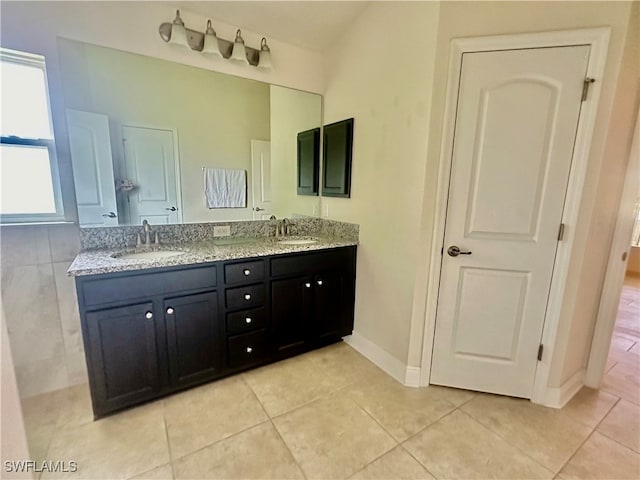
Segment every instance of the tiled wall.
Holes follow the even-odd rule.
[[[6,320],[20,394],[23,398],[85,382],[87,377],[74,281],[66,275],[66,270],[80,249],[79,230],[75,225],[50,226],[0,227],[0,253],[1,291]]]

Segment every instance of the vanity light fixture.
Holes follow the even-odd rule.
[[[236,35],[233,46],[232,53],[230,60],[243,63],[249,63],[246,52],[245,44],[243,39],[241,35],[241,29],[237,29]]]
[[[218,39],[215,31],[212,27],[211,20],[207,20],[207,26],[204,37],[204,42],[202,52],[204,55],[223,57],[218,43]]]
[[[261,41],[261,47],[259,55],[259,61],[257,67],[261,69],[270,69],[272,65],[271,62],[270,49],[267,44],[266,38],[264,36]]]
[[[168,41],[172,45],[184,47],[189,47],[185,26],[180,16],[180,12],[178,9],[176,12],[176,16],[171,25],[170,35]]]
[[[186,28],[180,16],[180,10],[176,10],[176,17],[172,23],[167,22],[160,24],[159,33],[162,40],[168,43],[188,47],[210,57],[219,57],[239,63],[248,64],[265,70],[272,67],[270,50],[267,44],[266,38],[262,38],[261,45],[259,50],[245,45],[239,29],[237,30],[236,37],[234,42],[218,37],[209,19],[204,33]]]

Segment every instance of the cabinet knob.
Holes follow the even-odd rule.
[[[245,294],[244,297],[246,301],[247,299],[247,301],[251,299],[251,295],[249,294]]]
[[[166,313],[170,315],[174,313],[174,309],[172,307],[169,307],[166,309]]]
[[[252,347],[246,347],[246,351],[247,353],[251,353],[252,351]]]
[[[311,283],[307,282],[306,284],[305,282],[305,287],[307,288],[311,288]]]
[[[249,276],[251,272],[249,269],[244,269],[243,272],[245,276]]]
[[[245,320],[246,323],[249,324],[252,322],[252,318],[248,317],[246,317]]]
[[[323,283],[323,281],[322,280],[318,280],[317,283],[317,285],[321,286]]]
[[[151,311],[147,311],[145,314],[145,318],[148,319],[152,319],[153,317],[153,313]]]

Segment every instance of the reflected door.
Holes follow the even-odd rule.
[[[78,212],[79,224],[84,227],[96,227],[114,225],[118,225],[116,198],[108,116],[94,113],[67,109],[67,122]]]
[[[466,53],[463,57],[456,118],[456,122],[431,375],[431,383],[527,398],[531,396],[560,226],[590,49],[586,46]]]
[[[270,142],[258,140],[251,140],[252,172],[252,190],[253,204],[252,208],[254,220],[260,220],[269,219],[272,213],[271,176],[271,163]]]
[[[178,223],[182,221],[181,206],[178,201],[180,197],[180,188],[177,176],[178,166],[176,147],[174,143],[174,132],[170,130],[127,126],[123,126],[122,131],[123,135],[125,170],[128,179],[133,181],[134,188],[128,195],[130,222],[134,224],[141,224],[144,219],[148,220],[152,225],[159,224]]]

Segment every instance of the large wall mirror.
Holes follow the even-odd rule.
[[[135,54],[64,39],[57,40],[80,226],[136,225],[147,218],[152,224],[252,220],[298,215],[317,216],[319,212],[319,197],[297,195],[297,133],[322,126],[321,95],[300,91]],[[206,169],[231,172],[244,171],[246,176],[245,202],[241,205],[228,208],[210,208],[205,192]]]

